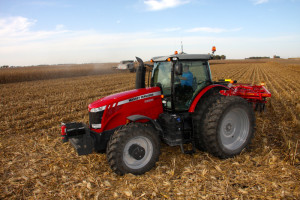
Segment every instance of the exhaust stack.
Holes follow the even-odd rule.
[[[136,89],[145,88],[145,73],[146,71],[145,66],[143,60],[138,57],[136,57],[137,61],[138,61],[139,65],[137,69],[136,76]]]

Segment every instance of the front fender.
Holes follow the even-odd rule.
[[[128,116],[127,119],[133,122],[140,120],[149,120],[154,126],[158,131],[163,132],[162,128],[161,127],[157,122],[150,118],[146,116],[142,115],[130,115],[132,116]]]

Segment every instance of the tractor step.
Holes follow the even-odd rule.
[[[184,149],[183,144],[180,144],[180,148],[182,153],[191,155],[195,153],[196,151],[194,143],[192,141],[191,145],[192,143],[192,149],[186,150]]]

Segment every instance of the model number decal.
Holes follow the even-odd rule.
[[[145,100],[144,103],[148,103],[154,101],[154,99],[147,99],[149,100]]]

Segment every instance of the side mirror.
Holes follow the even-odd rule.
[[[175,65],[175,74],[178,75],[182,75],[183,69],[182,63],[177,62]]]

